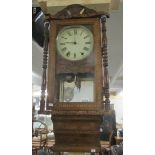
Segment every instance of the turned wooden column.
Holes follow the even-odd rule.
[[[110,101],[109,96],[110,98],[109,87],[109,81],[108,66],[108,58],[107,47],[107,43],[106,28],[105,24],[106,22],[106,16],[101,16],[101,22],[102,38],[102,58],[103,72],[104,76],[102,77],[104,77],[103,82],[104,86],[103,87],[103,94],[105,98],[106,99],[102,102],[104,102],[105,110],[108,111],[110,110]]]
[[[49,28],[50,24],[47,18],[44,23],[44,42],[43,51],[44,49],[43,54],[43,61],[42,70],[43,68],[42,73],[42,79],[41,90],[41,94],[40,107],[40,111],[37,113],[41,114],[45,114],[46,98],[45,94],[46,90],[46,82],[47,78],[46,80],[47,70],[48,54],[48,50],[49,34]]]

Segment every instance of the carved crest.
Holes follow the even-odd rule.
[[[65,19],[80,18],[96,17],[100,17],[104,15],[108,18],[109,16],[109,14],[105,12],[101,12],[99,13],[92,9],[90,9],[84,6],[77,4],[72,4],[74,5],[70,5],[65,8],[59,12],[54,15],[49,16],[52,18],[50,19]]]

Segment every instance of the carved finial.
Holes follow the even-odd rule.
[[[106,17],[106,15],[102,15],[101,18],[100,18],[102,23],[105,22],[106,22],[107,15]],[[109,16],[108,17],[109,19]]]
[[[92,9],[90,9],[86,7],[79,4],[72,4],[74,5],[70,5],[65,8],[54,15],[50,17],[52,18],[50,19],[67,19],[76,18],[80,18],[99,17],[104,16],[108,18],[109,16],[109,14],[105,12],[101,12],[99,13]]]

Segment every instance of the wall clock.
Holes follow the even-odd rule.
[[[93,48],[94,41],[93,39],[93,35],[91,31],[86,27],[81,25],[73,25],[71,26],[67,26],[65,27],[59,32],[56,41],[57,39],[57,50],[62,57],[68,60],[73,61],[81,60],[85,58],[92,52]]]
[[[100,152],[100,126],[102,122],[102,118],[106,113],[110,113],[110,109],[108,73],[107,41],[105,24],[108,14],[104,12],[98,13],[94,10],[85,7],[80,5],[70,5],[56,14],[46,16],[48,17],[45,23],[45,39],[44,48],[42,92],[41,101],[41,111],[43,114],[45,107],[45,97],[46,81],[47,81],[47,93],[48,93],[46,105],[46,111],[52,114],[53,129],[55,136],[55,140],[54,151],[65,152]],[[46,68],[48,75],[47,80],[46,79]],[[48,43],[49,45],[49,51],[48,48]]]

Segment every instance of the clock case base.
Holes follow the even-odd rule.
[[[95,150],[95,152],[99,153],[100,151],[100,146],[84,145],[82,146],[81,144],[80,146],[76,145],[54,145],[53,147],[53,151],[56,152],[91,152],[91,150]]]
[[[100,115],[96,116],[92,115],[69,115],[71,116],[55,115],[57,116],[52,116],[53,126],[54,131],[55,135],[55,140],[54,151],[65,152],[91,152],[92,149],[95,149],[95,152],[99,152],[100,150],[100,125],[102,121],[102,117]]]

